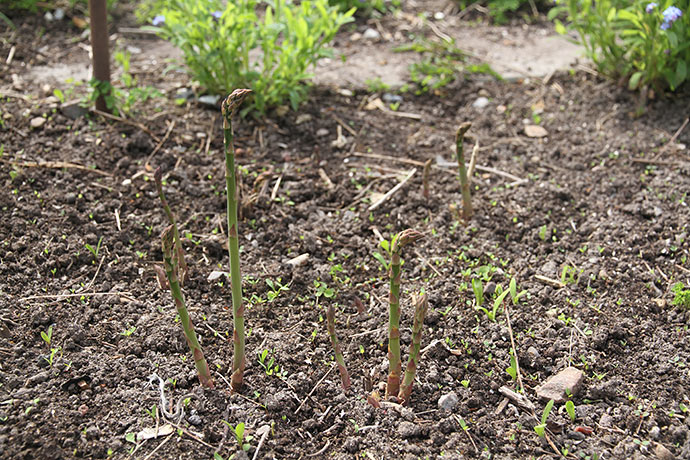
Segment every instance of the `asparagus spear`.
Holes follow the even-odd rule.
[[[213,388],[214,386],[207,363],[204,357],[202,349],[198,341],[194,330],[193,325],[186,308],[184,296],[181,290],[178,278],[178,272],[179,266],[175,263],[173,258],[174,238],[174,227],[171,225],[164,230],[161,236],[165,270],[169,285],[185,335],[186,340],[192,352],[200,383],[208,387]]]
[[[233,323],[234,327],[233,336],[234,351],[231,381],[231,386],[234,391],[238,391],[242,388],[243,376],[246,361],[245,350],[244,309],[242,302],[241,280],[237,224],[237,214],[238,202],[236,180],[235,155],[233,142],[234,138],[232,126],[232,117],[251,90],[247,89],[236,89],[222,102],[222,109],[225,151],[225,165],[227,204],[228,238],[228,247],[230,263],[232,299],[233,309]]]
[[[337,365],[340,373],[343,390],[347,392],[351,384],[350,378],[345,364],[343,355],[340,348],[336,334],[335,327],[335,308],[331,304],[327,311],[327,326],[334,352]]]
[[[388,346],[389,368],[386,391],[386,398],[392,395],[398,396],[401,374],[400,339],[399,321],[400,323],[400,305],[399,301],[401,270],[401,263],[400,252],[403,247],[414,242],[423,237],[421,233],[412,229],[408,229],[393,237],[390,250],[391,260],[389,273],[390,277],[389,312],[389,342]]]
[[[179,266],[181,276],[180,277],[180,283],[183,284],[188,278],[188,268],[185,259],[184,252],[182,247],[177,225],[176,220],[167,201],[162,188],[162,171],[159,166],[154,173],[154,179],[157,191],[164,210],[171,226],[173,226],[174,233],[175,253],[173,256],[173,262]]]
[[[471,122],[464,122],[459,127],[456,134],[456,153],[459,170],[459,177],[461,185],[461,190],[463,201],[463,220],[468,221],[471,217],[473,212],[472,208],[470,192],[470,186],[465,165],[463,144],[464,136],[471,126]]]
[[[398,397],[403,403],[409,401],[416,372],[419,361],[419,357],[424,318],[428,307],[428,299],[426,294],[422,294],[416,301],[414,320],[412,332],[412,339],[407,366],[405,372],[399,391]]]

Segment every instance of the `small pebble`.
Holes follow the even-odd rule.
[[[398,433],[403,439],[407,439],[415,437],[419,434],[419,427],[413,423],[408,421],[402,421],[398,428]]]
[[[481,96],[483,97],[479,97],[473,102],[472,106],[477,109],[482,109],[489,105],[489,101],[490,102],[488,98]]]
[[[38,128],[42,127],[45,123],[46,119],[42,117],[36,117],[31,119],[30,124],[32,128]]]
[[[372,28],[367,28],[363,34],[363,38],[367,40],[378,40],[380,37],[380,33],[376,30]]]
[[[451,411],[458,405],[459,399],[455,392],[451,392],[441,396],[438,401],[438,407],[444,410]]]

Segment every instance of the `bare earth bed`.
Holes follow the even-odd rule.
[[[210,459],[217,448],[224,459],[238,450],[224,422],[246,424],[252,458],[265,432],[258,458],[487,459],[556,458],[565,452],[570,459],[690,458],[689,311],[671,305],[673,283],[690,281],[687,194],[690,188],[689,128],[672,137],[687,118],[690,96],[682,93],[649,101],[645,115],[633,119],[636,97],[609,82],[583,72],[554,74],[547,82],[535,79],[498,82],[478,74],[457,82],[436,95],[405,94],[398,111],[418,115],[415,119],[367,106],[378,94],[319,85],[299,112],[235,121],[241,171],[242,219],[240,225],[244,295],[247,299],[248,362],[242,394],[231,394],[227,382],[232,356],[229,282],[222,276],[208,280],[213,271],[227,271],[223,146],[219,112],[195,104],[175,105],[172,96],[184,78],[178,73],[162,74],[163,62],[137,74],[140,81],[169,91],[126,124],[92,114],[73,120],[28,75],[27,66],[64,61],[58,50],[80,31],[54,25],[38,36],[39,18],[18,18],[19,33],[4,30],[0,57],[17,45],[14,61],[0,72],[2,166],[0,200],[0,459],[130,458]],[[375,257],[380,234],[387,238],[409,227],[427,236],[404,253],[402,340],[406,358],[412,319],[411,294],[425,288],[430,300],[417,378],[409,405],[375,408],[367,403],[368,387],[385,381],[387,366],[387,280]],[[152,266],[162,259],[159,236],[166,223],[146,161],[165,169],[166,194],[180,221],[192,276],[183,288],[217,385],[213,390],[200,388],[169,292],[160,290]],[[487,294],[513,277],[530,294],[509,311],[525,395],[535,406],[534,412],[503,398],[500,387],[519,388],[505,370],[510,364],[510,332],[504,310],[494,323],[474,307],[470,279],[484,277]],[[479,141],[478,169],[473,179],[474,218],[459,224],[455,208],[461,201],[453,154],[455,129],[462,121],[472,121],[471,135]],[[539,398],[536,388],[568,366],[583,372],[583,382],[570,396],[577,414],[573,423],[560,402],[550,414],[546,442],[533,431],[547,401]],[[337,304],[337,329],[353,382],[349,395],[342,394],[324,321],[327,305]],[[413,170],[417,173],[373,212],[369,205]],[[164,380],[168,412],[184,409],[180,417],[165,417],[155,374]],[[422,195],[422,164],[432,158],[429,199]],[[524,134],[536,112],[547,135],[537,138]],[[257,359],[265,349],[280,369],[269,376]],[[289,286],[269,302],[268,279]],[[315,280],[335,290],[333,298],[318,297]],[[286,262],[301,254],[309,254],[305,264],[294,266]],[[55,44],[41,55],[32,52],[51,40]],[[472,106],[480,95],[489,99],[486,107]],[[136,441],[143,431],[154,431],[151,439]],[[40,337],[52,326],[50,345]],[[30,125],[35,117],[47,118],[40,127]]]

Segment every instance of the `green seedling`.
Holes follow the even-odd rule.
[[[242,301],[242,289],[240,265],[237,210],[238,210],[238,196],[235,161],[234,136],[232,125],[232,117],[245,99],[252,91],[248,89],[236,89],[223,101],[222,108],[225,154],[225,165],[227,208],[228,236],[228,247],[230,263],[232,303],[233,307],[233,340],[234,350],[231,381],[231,386],[234,391],[239,391],[242,386],[246,360],[245,353],[245,341],[244,308]]]
[[[462,216],[464,221],[467,222],[471,217],[473,212],[472,208],[470,190],[470,185],[465,165],[464,152],[464,136],[471,126],[471,122],[464,122],[458,127],[456,134],[456,155],[459,171],[459,178],[461,185],[461,190],[463,202],[463,211]]]
[[[168,219],[169,223],[173,228],[175,251],[173,255],[173,262],[179,266],[180,272],[180,281],[182,285],[188,278],[188,270],[183,249],[181,243],[180,237],[176,220],[166,199],[162,186],[162,171],[160,167],[154,171],[154,180],[158,195],[165,213]]]
[[[382,248],[388,252],[390,256],[389,273],[390,286],[389,301],[389,342],[388,347],[389,369],[389,373],[387,381],[386,394],[387,399],[390,395],[397,396],[399,392],[401,375],[400,338],[399,321],[400,323],[400,292],[401,270],[402,261],[400,255],[402,248],[413,243],[419,239],[423,238],[423,234],[413,229],[407,229],[393,237],[389,245],[385,240],[381,242]]]
[[[329,288],[326,283],[316,280],[313,283],[314,287],[316,290],[315,294],[314,294],[317,299],[317,304],[320,297],[328,298],[332,298],[335,294],[335,290],[333,288]]]
[[[496,318],[499,310],[505,298],[510,292],[509,290],[503,291],[501,293],[501,287],[497,286],[496,292],[499,292],[498,296],[494,299],[493,308],[490,310],[485,307],[479,306],[475,306],[475,310],[480,310],[484,312],[489,320],[496,323]]]
[[[269,350],[265,349],[259,354],[258,361],[259,365],[263,368],[267,376],[275,375],[279,377],[283,377],[280,372],[280,367],[275,362],[274,354],[273,350],[270,357],[269,355]]]
[[[483,284],[481,279],[472,279],[471,283],[473,292],[475,296],[475,308],[481,307],[484,303],[483,290]]]
[[[578,270],[574,267],[568,265],[564,265],[562,270],[560,282],[565,285],[569,285],[573,284],[576,285],[579,281],[580,274],[582,273],[582,270]]]
[[[174,233],[173,226],[168,226],[164,231],[161,237],[162,241],[162,249],[164,261],[164,267],[170,291],[174,300],[179,318],[183,328],[185,337],[189,346],[192,351],[200,383],[208,387],[213,388],[214,386],[212,378],[200,344],[199,343],[186,307],[185,299],[180,286],[178,276],[179,266],[174,263],[173,256],[175,252]]]
[[[519,301],[520,297],[524,296],[529,291],[525,290],[524,290],[518,293],[515,278],[511,278],[511,280],[509,284],[509,289],[512,302],[514,306],[517,306]]]
[[[415,376],[419,361],[421,344],[421,340],[424,318],[428,308],[428,299],[426,294],[422,294],[415,302],[415,312],[412,333],[412,341],[410,348],[408,361],[403,379],[398,394],[398,399],[404,403],[409,401]]]
[[[343,355],[339,345],[335,329],[335,309],[333,305],[329,305],[327,312],[327,327],[331,342],[334,349],[335,358],[339,371],[344,392],[348,391],[351,384],[350,377],[346,367]]]
[[[575,406],[572,400],[568,400],[565,404],[565,409],[572,422],[574,422],[576,418],[575,407]]]
[[[672,301],[672,305],[686,308],[690,308],[690,289],[685,289],[683,283],[677,282],[671,289],[674,294],[674,298]]]
[[[50,367],[52,367],[54,362],[55,356],[62,351],[61,347],[54,347],[56,348],[51,348],[51,352],[49,356],[47,358],[43,357],[48,362]]]
[[[52,337],[53,329],[53,327],[54,326],[50,325],[46,332],[42,331],[40,333],[41,337],[47,345],[50,345]]]
[[[546,405],[543,412],[541,420],[541,424],[534,426],[534,430],[538,435],[540,437],[545,437],[545,432],[547,424],[547,419],[549,414],[552,409],[554,404],[554,400],[550,400]]]
[[[268,286],[271,290],[266,295],[269,302],[271,302],[279,296],[281,292],[285,291],[289,291],[289,286],[281,284],[281,280],[283,280],[279,277],[274,281],[270,279],[266,278],[265,281]]]
[[[93,256],[95,261],[98,257],[103,238],[102,236],[101,236],[98,241],[96,246],[94,247],[87,243],[86,242],[84,246]]]
[[[132,326],[127,329],[121,332],[120,335],[122,335],[126,337],[128,337],[132,335],[136,329],[136,326]]]
[[[547,237],[547,231],[548,233],[547,227],[546,225],[542,225],[539,230],[539,237],[542,241],[546,241]]]
[[[243,422],[238,423],[234,428],[228,421],[222,420],[231,430],[236,441],[241,449],[245,452],[249,450],[250,446],[249,441],[253,440],[253,436],[249,435],[245,435],[245,423]]]

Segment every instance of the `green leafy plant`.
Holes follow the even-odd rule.
[[[265,279],[265,281],[268,286],[270,290],[266,295],[269,302],[273,301],[279,296],[281,292],[289,291],[289,287],[281,283],[282,280],[279,276],[275,281],[268,278]]]
[[[475,309],[479,310],[485,313],[487,317],[490,321],[495,322],[497,315],[502,304],[507,295],[510,293],[509,290],[503,291],[500,285],[496,289],[497,295],[494,301],[492,309],[490,310],[485,307],[481,306],[475,306]]]
[[[629,89],[653,89],[660,91],[667,87],[674,90],[687,80],[690,61],[690,18],[687,11],[688,3],[681,0],[680,5],[686,9],[685,12],[673,5],[671,1],[653,2],[646,0],[606,0],[600,1],[558,0],[558,6],[550,11],[549,16],[552,20],[562,13],[566,13],[569,27],[577,31],[588,55],[602,74],[627,81]],[[566,33],[565,26],[556,20],[557,31]]]
[[[258,361],[259,365],[263,368],[267,376],[275,375],[279,377],[282,377],[280,366],[275,363],[274,352],[275,351],[271,351],[269,357],[269,350],[265,349],[259,353]]]
[[[686,308],[690,308],[690,289],[685,289],[683,283],[677,282],[671,289],[674,294],[674,298],[672,301],[672,305]]]
[[[538,436],[543,438],[545,436],[545,432],[547,424],[547,420],[550,413],[552,409],[554,404],[554,400],[550,400],[546,405],[543,411],[541,419],[541,423],[535,426],[534,430],[538,435]]]
[[[339,345],[335,329],[335,309],[333,305],[330,305],[327,310],[327,328],[334,351],[336,363],[340,374],[342,386],[344,391],[347,392],[351,385],[350,377],[346,367],[343,355]]]
[[[252,90],[246,89],[236,89],[225,99],[222,105],[225,154],[225,165],[226,187],[228,232],[228,248],[230,263],[232,304],[233,308],[233,340],[234,350],[231,380],[231,386],[234,391],[239,391],[242,386],[245,363],[245,342],[244,309],[242,295],[242,289],[239,250],[238,225],[237,212],[238,205],[234,142],[234,135],[232,127],[232,117]]]
[[[329,0],[329,4],[337,7],[344,11],[348,11],[355,8],[358,16],[369,16],[375,10],[380,13],[384,13],[389,10],[396,8],[400,6],[400,0]]]
[[[579,281],[580,276],[583,270],[579,270],[569,265],[564,265],[561,274],[561,283],[565,285],[572,285],[570,284],[576,285]]]
[[[523,290],[518,293],[517,290],[517,285],[515,279],[516,278],[511,278],[511,280],[509,284],[509,290],[512,302],[514,306],[517,306],[520,298],[528,293],[528,291],[527,290]]]
[[[454,39],[431,41],[424,38],[419,38],[408,44],[394,48],[398,52],[415,52],[420,54],[422,59],[409,65],[410,79],[417,86],[416,94],[428,93],[434,93],[451,83],[464,74],[471,73],[478,73],[489,74],[500,80],[500,75],[493,71],[487,63],[473,64],[467,62],[467,57],[464,52],[457,47]]]
[[[471,282],[472,288],[475,298],[475,308],[481,307],[484,303],[483,288],[483,284],[481,280],[477,278],[473,278]]]
[[[307,98],[308,81],[311,77],[308,68],[324,57],[332,57],[332,51],[326,47],[341,26],[351,21],[354,9],[342,13],[338,7],[328,5],[328,0],[306,0],[297,4],[284,0],[261,2],[257,0],[241,0],[230,2],[218,0],[174,0],[152,20],[158,34],[181,49],[190,74],[204,88],[212,94],[223,94],[238,86],[254,89],[254,98],[242,113],[255,110],[262,115],[269,108],[283,104],[286,98],[294,110]],[[250,57],[255,50],[260,51],[260,57]]]
[[[213,388],[214,386],[212,378],[200,344],[199,343],[186,307],[185,299],[180,286],[178,273],[180,268],[175,262],[173,258],[174,248],[174,231],[172,226],[168,226],[161,236],[164,267],[169,286],[185,336],[187,342],[192,352],[200,383],[208,387]]]
[[[398,399],[404,403],[408,401],[411,395],[413,382],[416,374],[416,370],[419,363],[423,323],[428,307],[428,299],[426,294],[423,294],[416,299],[414,319],[412,331],[412,341],[410,348],[407,366],[401,383],[398,395]]]
[[[568,400],[565,404],[565,409],[568,415],[571,420],[571,422],[574,422],[576,418],[575,407],[575,406],[572,400]]]
[[[411,244],[424,237],[421,233],[415,230],[409,229],[395,235],[392,239],[390,243],[385,240],[381,242],[381,247],[388,252],[390,256],[389,273],[390,286],[389,301],[389,341],[388,346],[389,372],[386,389],[386,397],[392,395],[397,396],[400,388],[400,381],[402,369],[400,351],[400,332],[399,328],[400,316],[400,292],[401,270],[402,261],[400,255],[402,248]]]
[[[514,353],[512,349],[510,352],[510,366],[504,370],[506,370],[506,371],[512,379],[513,381],[517,380],[518,369],[517,365],[517,361]]]

